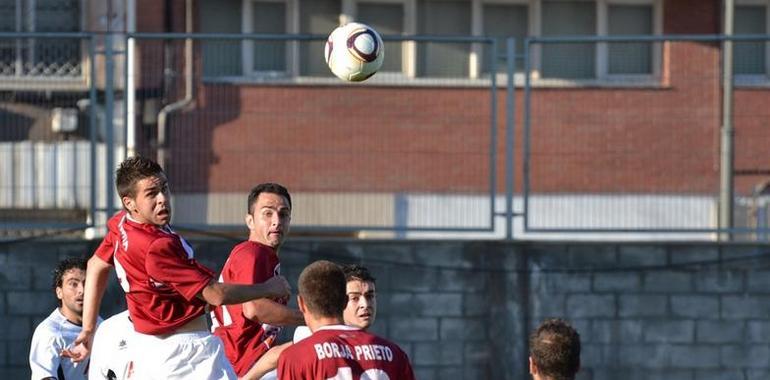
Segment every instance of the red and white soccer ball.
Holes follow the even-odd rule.
[[[360,23],[352,22],[337,28],[330,34],[325,46],[325,60],[332,72],[341,79],[354,82],[364,81],[376,73],[381,66],[384,58],[384,46],[380,35],[370,26]]]

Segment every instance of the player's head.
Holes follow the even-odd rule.
[[[329,261],[321,260],[312,263],[305,268],[299,276],[298,285],[298,303],[308,325],[309,315],[313,318],[337,319],[339,323],[343,321],[342,315],[347,299],[345,292],[345,276],[341,268],[336,264]]]
[[[62,259],[57,265],[52,274],[52,286],[58,300],[61,311],[68,319],[73,318],[79,319],[82,315],[83,309],[83,296],[86,272],[86,260],[82,258],[73,258]]]
[[[249,194],[247,207],[247,213],[245,220],[250,232],[249,239],[274,248],[279,248],[288,234],[291,218],[291,198],[289,192],[284,186],[274,183],[262,183],[253,188]]]
[[[346,287],[347,303],[343,315],[345,324],[363,329],[367,329],[375,322],[377,308],[376,299],[375,279],[364,266],[357,265],[345,265],[342,268],[346,278]]]
[[[567,322],[561,319],[547,319],[530,335],[530,355],[529,360],[530,372],[535,379],[562,380],[573,380],[580,367],[580,352],[581,348],[580,337],[576,330]]]
[[[171,218],[171,211],[170,192],[166,176],[162,168],[155,162],[145,157],[131,157],[122,162],[116,172],[116,187],[124,208],[130,213],[131,217],[142,223],[152,224],[160,226],[168,224]]]

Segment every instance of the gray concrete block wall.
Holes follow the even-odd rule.
[[[583,339],[583,368],[579,380],[630,379],[770,379],[770,272],[761,257],[742,261],[743,256],[769,254],[768,246],[671,243],[663,244],[540,243],[322,240],[291,239],[282,250],[282,271],[296,288],[296,280],[304,265],[318,259],[367,265],[377,279],[379,313],[374,331],[399,343],[411,358],[419,379],[526,379],[527,336],[546,317],[563,317],[571,320]],[[97,242],[49,241],[0,246],[0,379],[28,378],[27,358],[31,334],[37,325],[56,305],[50,286],[50,272],[58,260],[67,256],[90,255]],[[193,241],[199,261],[218,271],[236,241]],[[102,316],[108,316],[124,309],[123,295],[113,278],[102,307]]]

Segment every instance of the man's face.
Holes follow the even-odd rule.
[[[56,288],[56,292],[57,298],[62,302],[61,310],[63,315],[69,319],[78,319],[82,317],[83,307],[83,294],[86,272],[78,268],[73,268],[66,271],[62,277],[62,285]]]
[[[246,223],[250,231],[249,239],[277,249],[284,241],[289,231],[291,219],[291,209],[286,198],[277,194],[264,192],[259,194],[256,201],[252,206],[251,213],[246,216]]]
[[[145,178],[139,181],[135,185],[136,197],[123,197],[124,204],[129,211],[132,218],[141,223],[152,224],[158,226],[165,226],[170,222],[171,216],[171,211],[170,192],[165,175],[161,174],[162,175]]]
[[[343,313],[344,320],[345,324],[363,329],[367,329],[374,323],[376,315],[376,295],[374,283],[354,279],[347,282],[346,291],[348,297],[348,301]]]

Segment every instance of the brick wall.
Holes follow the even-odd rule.
[[[410,356],[419,379],[463,378],[468,379],[526,379],[526,339],[530,330],[545,317],[559,316],[569,318],[580,331],[583,342],[583,369],[580,379],[690,379],[767,378],[770,374],[770,275],[764,258],[744,259],[748,256],[765,254],[767,246],[686,243],[658,244],[522,243],[488,242],[395,242],[328,240],[320,241],[294,239],[281,251],[284,273],[293,284],[305,264],[321,258],[342,262],[360,262],[368,266],[377,278],[379,311],[375,331],[399,343]],[[50,271],[60,258],[92,251],[94,242],[57,241],[0,246],[0,378],[28,378],[27,356],[33,327],[56,306],[50,287]],[[193,244],[201,262],[218,269],[234,242],[198,241]],[[101,313],[107,316],[123,309],[122,293],[112,281]]]

